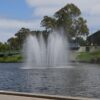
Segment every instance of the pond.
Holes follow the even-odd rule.
[[[0,90],[14,91],[23,92],[37,93],[48,94],[58,95],[71,96],[76,96],[89,97],[93,97],[100,98],[100,66],[95,64],[94,64],[74,63],[70,64],[66,67],[56,68],[30,69],[23,69],[20,67],[24,64],[20,63],[0,63]]]

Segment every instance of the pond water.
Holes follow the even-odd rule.
[[[91,97],[93,97],[100,98],[100,66],[95,64],[73,63],[67,66],[69,67],[63,68],[65,67],[59,68],[55,68],[37,69],[21,69],[22,63],[0,63],[0,90],[15,91],[24,92],[41,93],[58,95],[73,96]]]

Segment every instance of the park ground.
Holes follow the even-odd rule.
[[[71,58],[72,61],[80,62],[89,63],[100,63],[100,51],[89,52],[83,51],[85,52],[79,52],[75,51],[77,52],[72,51],[71,54],[72,57]],[[7,55],[0,57],[0,62],[3,63],[10,63],[19,62],[23,62],[23,58],[24,59],[22,55],[20,54],[17,54],[13,55]]]

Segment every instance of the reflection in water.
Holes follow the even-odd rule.
[[[0,89],[3,90],[10,90],[24,92],[25,92],[44,93],[49,94],[66,95],[90,97],[99,97],[100,99],[100,70],[99,66],[95,65],[95,68],[94,65],[93,65],[89,67],[89,64],[81,64],[81,67],[80,64],[77,64],[77,66],[70,68],[59,68],[35,69],[20,69],[21,64],[0,64]]]

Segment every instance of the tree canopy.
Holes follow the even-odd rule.
[[[82,40],[82,36],[87,35],[88,35],[89,31],[89,29],[88,29],[86,20],[81,16],[81,12],[79,8],[75,5],[71,3],[66,5],[62,8],[56,12],[54,14],[52,17],[46,16],[45,15],[42,21],[41,20],[41,25],[46,28],[45,29],[44,31],[36,30],[38,31],[31,31],[27,28],[22,28],[16,33],[14,37],[9,38],[7,42],[5,43],[1,43],[0,41],[0,51],[9,50],[21,50],[23,43],[25,39],[29,33],[33,34],[34,35],[35,33],[37,37],[38,35],[42,33],[45,39],[46,40],[48,36],[48,33],[53,30],[56,30],[63,29],[63,30],[65,34],[65,36],[66,34],[68,38],[70,41],[73,37],[77,39],[75,40],[81,41],[79,42],[83,45],[85,43],[83,39]]]
[[[89,31],[88,26],[87,28],[86,19],[85,21],[83,17],[81,17],[81,12],[79,8],[73,4],[68,4],[66,5],[62,8],[56,12],[55,13],[53,16],[54,17],[44,16],[44,17],[42,21],[41,20],[41,25],[45,27],[47,31],[48,29],[50,31],[57,29],[62,28],[67,35],[67,36],[71,38],[72,37],[77,37],[81,36],[88,35]]]

